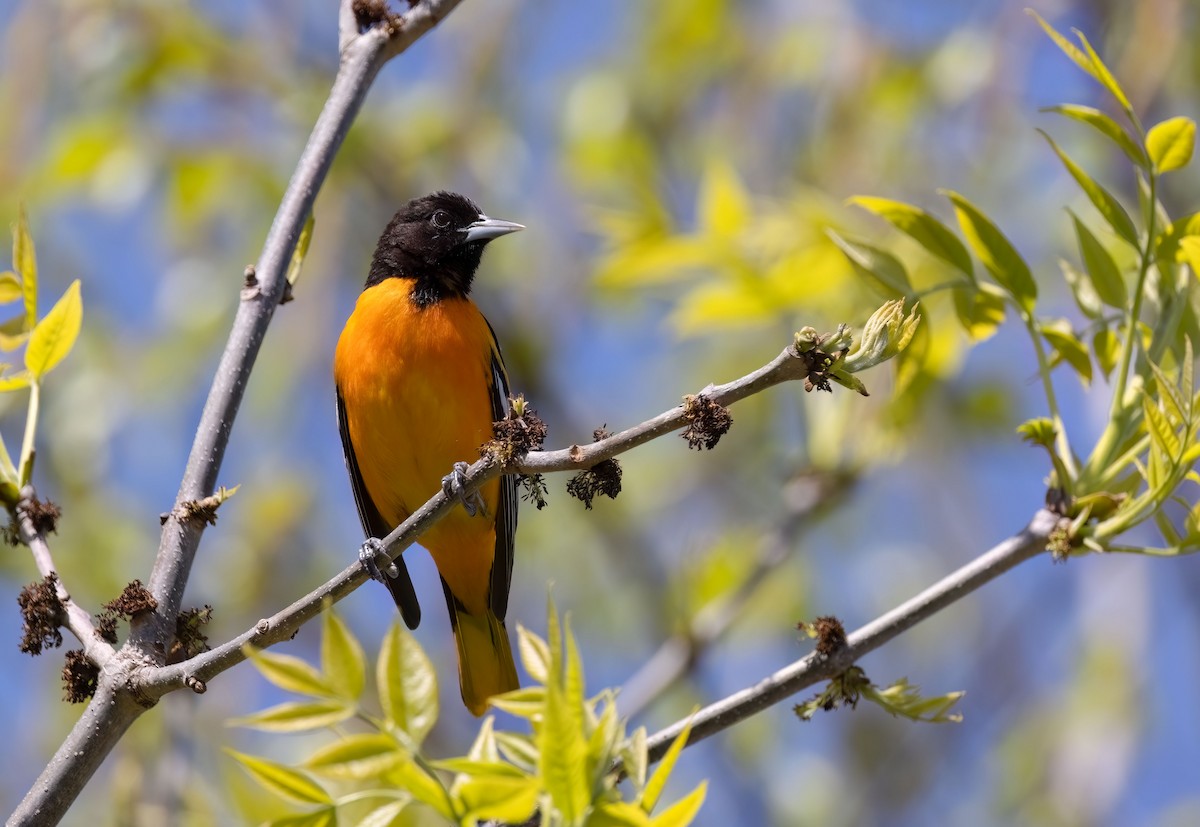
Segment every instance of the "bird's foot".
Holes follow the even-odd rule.
[[[474,517],[478,513],[483,512],[486,516],[486,507],[481,494],[477,491],[468,496],[463,492],[466,484],[466,473],[469,469],[468,463],[461,461],[455,463],[450,474],[442,478],[442,488],[447,497],[457,498],[470,517]]]
[[[400,574],[397,566],[387,558],[382,541],[376,538],[368,538],[361,546],[359,552],[359,559],[371,578],[386,583],[387,578],[396,578]],[[385,562],[385,566],[381,569],[380,564],[381,560]]]

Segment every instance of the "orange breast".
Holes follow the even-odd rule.
[[[409,300],[412,282],[393,277],[363,291],[339,341],[334,362],[335,380],[345,402],[347,426],[367,493],[389,525],[398,525],[440,488],[440,482],[456,461],[474,462],[479,456],[479,446],[492,438],[490,390],[493,344],[489,327],[476,306],[469,299],[447,299],[421,309]],[[488,516],[469,517],[464,509],[456,508],[418,541],[431,552],[442,576],[471,613],[484,611],[495,544],[494,518],[499,497],[499,481],[492,480],[481,489]]]

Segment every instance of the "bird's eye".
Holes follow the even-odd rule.
[[[431,220],[435,227],[443,229],[450,225],[450,216],[445,210],[438,210],[433,213]]]

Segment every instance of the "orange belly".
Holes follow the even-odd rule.
[[[475,462],[482,444],[492,438],[491,377],[492,339],[489,327],[476,306],[469,299],[447,299],[420,309],[409,300],[412,282],[393,277],[363,291],[339,341],[334,362],[335,379],[344,401],[348,429],[366,491],[384,519],[392,526],[399,524],[440,489],[441,480],[457,461]],[[470,613],[482,613],[486,607],[495,543],[494,522],[500,487],[495,479],[481,489],[487,514],[473,518],[458,507],[417,540],[431,553],[444,580]]]

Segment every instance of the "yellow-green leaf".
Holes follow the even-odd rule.
[[[1064,54],[1068,56],[1076,65],[1094,78],[1098,76],[1089,56],[1082,51],[1055,29],[1035,11],[1027,8],[1026,12],[1032,16]]]
[[[1072,264],[1064,259],[1059,259],[1059,266],[1065,280],[1071,289],[1077,304],[1084,315],[1091,319],[1099,319],[1104,312],[1104,307],[1088,273]]]
[[[586,822],[586,827],[651,827],[651,819],[643,810],[636,805],[621,801],[611,801],[602,803],[592,810]]]
[[[346,720],[355,714],[355,707],[336,700],[309,702],[286,702],[252,714],[230,720],[230,724],[271,732],[299,732],[331,726]]]
[[[351,780],[365,780],[383,776],[409,758],[393,738],[377,733],[348,734],[327,746],[317,750],[304,763],[305,768],[328,777]]]
[[[952,201],[961,228],[968,243],[998,283],[1010,293],[1019,305],[1031,315],[1036,305],[1037,287],[1028,266],[1007,238],[990,219],[962,195],[951,191],[942,191]]]
[[[541,788],[538,778],[503,774],[476,776],[469,778],[457,788],[457,796],[461,804],[465,823],[488,820],[508,824],[522,824],[531,816],[536,808]]]
[[[703,234],[727,238],[735,235],[748,225],[751,214],[750,200],[745,188],[733,167],[725,161],[713,160],[706,169],[700,185],[698,212],[700,228]]]
[[[1122,275],[1113,258],[1094,235],[1075,215],[1071,212],[1083,262],[1097,296],[1106,304],[1117,309],[1125,309],[1128,297],[1126,286]]]
[[[590,801],[591,781],[585,777],[586,755],[584,736],[581,676],[569,666],[564,670],[563,638],[552,602],[548,620],[548,641],[551,657],[541,726],[536,735],[539,757],[539,772],[547,792],[566,823],[574,823],[583,816]],[[566,634],[568,645],[572,644],[569,628]],[[564,672],[576,672],[569,677],[564,677]]]
[[[409,822],[400,820],[401,815],[410,802],[410,798],[406,797],[398,800],[392,800],[382,804],[372,810],[355,823],[355,827],[396,827]]]
[[[23,296],[23,291],[20,279],[14,272],[10,271],[0,272],[0,304],[5,304],[15,301]]]
[[[79,280],[75,280],[55,305],[31,331],[25,355],[26,366],[35,381],[39,381],[55,367],[68,355],[78,336],[82,321],[83,309]]]
[[[1106,379],[1110,376],[1119,361],[1121,344],[1118,336],[1112,331],[1107,328],[1102,328],[1094,334],[1092,344],[1097,362]]]
[[[518,624],[517,630],[518,640],[518,649],[522,663],[529,676],[535,681],[542,684],[546,683],[550,658],[549,650],[545,641],[531,632],[522,625]]]
[[[336,806],[327,806],[310,812],[282,817],[265,823],[266,827],[335,827],[337,822]]]
[[[622,748],[621,753],[624,769],[634,788],[634,792],[639,796],[646,782],[648,765],[647,732],[646,727],[642,726],[636,729]]]
[[[380,652],[376,671],[377,685],[381,705],[387,719],[408,735],[414,747],[418,747],[436,722],[438,714],[437,679],[433,666],[423,650],[409,631],[394,622],[384,641]]]
[[[496,744],[506,760],[525,771],[531,773],[536,772],[539,759],[537,748],[529,736],[503,731],[495,733]]]
[[[21,371],[8,376],[0,377],[0,393],[27,388],[30,384],[32,377],[28,371]]]
[[[699,811],[706,797],[707,782],[701,782],[692,792],[682,799],[674,803],[660,814],[652,819],[652,827],[686,827],[692,823]]]
[[[921,208],[901,202],[879,197],[855,196],[848,201],[878,215],[915,240],[928,252],[940,258],[970,278],[974,277],[973,263],[965,246],[942,222]]]
[[[646,813],[651,813],[658,802],[676,762],[690,735],[692,724],[692,719],[690,716],[684,727],[668,749],[655,771],[647,782],[638,803]]]
[[[7,352],[17,349],[29,339],[29,332],[26,326],[26,317],[23,312],[0,323],[0,351]]]
[[[1046,132],[1038,130],[1049,144],[1068,171],[1101,215],[1119,236],[1136,248],[1138,244],[1137,230],[1131,218],[1119,201],[1105,188],[1094,180],[1065,153]]]
[[[885,298],[891,299],[909,297],[913,292],[912,287],[903,264],[888,252],[864,243],[850,241],[841,237],[832,230],[825,230],[828,237],[840,249],[857,273],[865,279],[867,283]]]
[[[1114,76],[1094,49],[1084,34],[1080,30],[1072,28],[1072,32],[1076,35],[1092,65],[1092,75],[1108,90],[1127,113],[1132,113],[1132,106],[1127,96]]]
[[[429,806],[445,818],[457,821],[447,792],[440,780],[433,777],[411,760],[406,760],[395,767],[387,775],[388,782],[410,793],[415,799]]]
[[[1116,121],[1098,109],[1081,105],[1066,104],[1057,106],[1045,107],[1039,111],[1053,112],[1087,124],[1109,138],[1138,166],[1145,169],[1149,169],[1149,163],[1144,151]]]
[[[283,797],[306,803],[319,804],[333,804],[332,800],[323,788],[303,774],[285,766],[253,756],[226,749],[227,753],[241,764],[256,781],[269,790]]]
[[[1043,336],[1062,360],[1067,362],[1078,374],[1085,384],[1090,384],[1093,377],[1089,352],[1074,334],[1069,321],[1062,319],[1040,323],[1039,327]]]
[[[317,669],[297,657],[262,651],[248,644],[243,648],[248,658],[258,670],[268,681],[282,689],[301,694],[319,697],[329,697],[336,694]]]
[[[315,224],[314,215],[310,212],[301,231],[291,257],[286,275],[287,282],[293,285],[297,282],[302,266],[310,245],[313,231]]]
[[[1005,301],[1003,292],[998,288],[986,282],[979,282],[975,286],[967,285],[956,287],[952,292],[957,316],[968,336],[974,341],[982,341],[992,337],[1005,318]]]
[[[29,232],[26,214],[23,205],[18,211],[18,219],[13,228],[13,268],[20,274],[25,304],[25,329],[32,329],[37,319],[37,293],[38,275],[35,250],[32,238]]]
[[[1157,124],[1149,130],[1146,140],[1146,148],[1156,171],[1162,173],[1181,168],[1190,161],[1194,148],[1196,128],[1195,122],[1189,118],[1180,116],[1172,118]]]
[[[362,692],[365,682],[366,663],[362,647],[331,606],[325,609],[321,648],[322,672],[325,680],[338,696],[348,701],[356,701]]]

